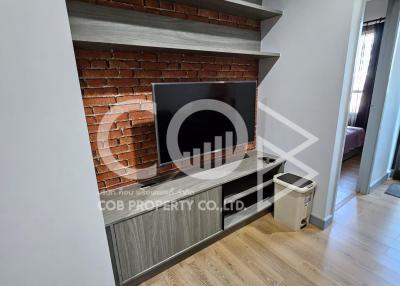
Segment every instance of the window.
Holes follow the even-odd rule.
[[[356,119],[357,113],[358,113],[363,93],[364,86],[368,72],[369,65],[371,57],[371,53],[374,42],[374,34],[373,30],[363,32],[360,41],[356,59],[356,63],[353,78],[353,83],[351,96],[350,103],[350,108],[349,125],[353,125]]]

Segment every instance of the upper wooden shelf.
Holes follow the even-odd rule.
[[[282,15],[283,13],[282,11],[274,9],[269,9],[263,6],[253,3],[247,1],[239,0],[172,0],[173,2],[185,4],[203,8],[211,9],[228,14],[245,17],[257,20],[263,20]]]
[[[181,51],[250,56],[260,58],[279,57],[279,53],[260,52],[260,32],[242,29],[170,17],[103,6],[74,1],[68,3],[68,10],[72,36],[74,43],[79,46],[90,47],[106,46],[105,47],[152,49],[161,49]]]

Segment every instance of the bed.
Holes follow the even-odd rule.
[[[363,147],[365,138],[365,132],[363,128],[348,126],[347,127],[346,132],[346,136],[344,150],[343,160],[346,160],[360,153]]]

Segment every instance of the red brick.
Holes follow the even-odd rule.
[[[181,62],[181,69],[184,70],[200,70],[202,67],[203,66],[199,63],[187,63],[183,62],[182,64]]]
[[[106,51],[90,50],[83,50],[79,49],[75,51],[76,58],[79,59],[107,59],[112,57],[112,55],[110,51]]]
[[[107,85],[107,83],[106,79],[86,79],[85,81],[86,87],[103,87]]]
[[[144,86],[140,86],[138,87],[134,87],[133,89],[135,94],[152,93],[152,87]]]
[[[116,124],[117,128],[131,128],[132,126],[130,121],[120,121],[122,122],[117,122]]]
[[[119,2],[126,3],[130,4],[141,5],[143,0],[112,0],[115,2]]]
[[[130,95],[134,94],[133,88],[131,87],[118,87],[118,95]]]
[[[119,70],[119,74],[118,77],[121,78],[132,78],[134,74],[133,75],[133,70],[125,69],[123,70]]]
[[[221,69],[221,65],[215,64],[203,64],[202,67],[203,70],[208,71],[216,71]]]
[[[231,22],[236,22],[236,19],[238,19],[234,16],[222,13],[219,13],[219,19],[224,21]]]
[[[128,103],[128,102],[132,103],[136,103],[136,100],[139,100],[137,96],[133,95],[123,95],[125,96],[120,96],[116,98],[118,104],[119,103],[124,103],[124,102]],[[135,102],[132,102],[133,101]]]
[[[114,131],[106,132],[100,132],[92,134],[90,134],[90,138],[97,141],[99,136],[99,139],[104,138],[113,139],[118,138],[122,136],[122,132],[119,130],[112,130]],[[106,137],[107,136],[109,137]]]
[[[134,112],[130,112],[129,114],[129,118],[130,120],[134,120],[147,119],[151,119],[155,116],[153,114],[147,111],[136,111]]]
[[[111,156],[103,157],[100,158],[101,163],[104,164],[109,164],[117,162],[117,160],[112,154]]]
[[[166,16],[177,18],[184,19],[188,18],[187,17],[187,15],[183,13],[180,13],[172,11],[165,10],[161,10],[160,13],[161,15]]]
[[[183,57],[183,55],[178,53],[160,53],[159,56],[159,61],[172,62],[182,61]]]
[[[252,71],[257,70],[254,66],[246,65],[231,65],[231,70],[236,71]]]
[[[187,71],[188,80],[189,78],[191,82],[192,81],[196,81],[198,80],[194,79],[198,77],[198,72],[196,71]]]
[[[211,19],[218,19],[219,17],[219,13],[215,11],[204,9],[199,8],[198,11],[198,15],[200,16],[207,17]]]
[[[120,161],[116,162],[110,163],[106,165],[100,165],[96,167],[96,171],[100,174],[100,173],[104,173],[110,171],[114,171],[122,169],[128,166],[128,161]]]
[[[257,78],[258,76],[258,72],[256,71],[244,71],[243,74],[244,77],[251,78],[249,77],[253,78]]]
[[[105,187],[105,183],[101,181],[96,183],[98,184],[98,187],[100,189]]]
[[[230,57],[215,57],[215,63],[218,64],[229,64],[233,62],[233,59]]]
[[[84,110],[86,115],[93,115],[93,109],[90,107],[85,107]]]
[[[110,86],[125,87],[134,86],[138,84],[140,84],[139,83],[138,79],[110,79],[109,78],[108,83]]]
[[[122,137],[119,139],[120,143],[121,144],[132,144],[133,142],[133,137]]]
[[[100,174],[97,175],[97,179],[100,181],[103,181],[109,179],[118,177],[119,176],[115,173],[111,171],[108,172]]]
[[[109,108],[108,107],[100,106],[97,106],[93,107],[93,113],[96,114],[104,114],[108,112],[109,110]]]
[[[170,70],[166,71],[163,71],[162,73],[162,77],[167,78],[174,78],[187,77],[187,72],[185,71],[177,71]]]
[[[157,54],[149,52],[143,52],[140,58],[140,60],[144,61],[148,60],[146,61],[153,61],[157,60]]]
[[[200,61],[203,63],[214,63],[215,59],[215,57],[211,56],[200,56]]]
[[[156,83],[163,82],[163,79],[161,78],[141,78],[140,81],[140,85],[143,86],[147,87],[151,87],[152,82],[153,83]]]
[[[122,112],[120,113],[126,112],[130,112],[135,110],[140,109],[141,105],[139,104],[126,104],[122,105],[116,105],[112,107],[112,111],[116,113]]]
[[[129,160],[134,158],[134,153],[132,152],[126,152],[128,153],[123,153],[118,155],[118,159],[121,160]]]
[[[116,124],[112,123],[107,123],[109,124],[93,125],[88,126],[88,129],[89,133],[104,132],[111,130],[115,130],[116,128]]]
[[[100,122],[103,124],[107,123],[111,123],[115,122],[124,121],[128,120],[128,114],[126,113],[119,113],[115,112],[111,114],[100,115],[96,117],[96,120],[99,124]],[[113,111],[113,109],[110,110]]]
[[[199,55],[185,54],[183,58],[184,63],[185,62],[189,62],[200,63],[201,61],[201,57]]]
[[[163,9],[170,10],[174,10],[174,4],[170,2],[162,0],[160,0],[160,8]]]
[[[91,68],[107,68],[107,62],[104,60],[95,60],[91,61]]]
[[[204,77],[209,78],[216,77],[217,73],[216,71],[199,71],[199,77],[203,77],[204,79]]]
[[[155,154],[149,154],[151,155],[146,155],[142,157],[141,158],[143,163],[152,162],[156,160],[157,160],[157,155]]]
[[[178,69],[179,68],[179,64],[177,63],[169,63],[167,67],[167,69],[174,70]]]
[[[137,59],[141,58],[141,53],[139,52],[121,51],[114,51],[113,54],[114,58],[117,59]]]
[[[128,69],[137,68],[140,66],[139,62],[130,60],[111,60],[113,61],[109,61],[110,68]]]
[[[107,140],[105,143],[103,140],[102,144],[103,146],[101,147],[105,148],[108,148],[116,146],[120,145],[119,144],[118,139],[110,139],[112,140]]]
[[[153,62],[141,62],[140,67],[147,70],[152,70],[165,69],[169,66],[168,65],[167,63]]]
[[[82,71],[82,77],[85,78],[104,78],[117,77],[119,74],[117,70],[94,70],[86,69]]]
[[[241,77],[243,76],[243,72],[233,71],[218,71],[217,76],[217,77],[222,78],[220,77],[227,78],[236,78]]]
[[[90,66],[90,61],[86,59],[77,59],[76,61],[78,69],[79,68],[89,68]]]
[[[113,154],[118,154],[128,151],[128,145],[121,145],[119,146],[111,147],[110,149]]]
[[[118,185],[121,181],[122,180],[118,177],[119,178],[115,178],[107,180],[105,182],[106,187],[110,187],[116,185]]]
[[[258,62],[257,61],[257,60],[250,59],[239,57],[235,57],[234,59],[233,57],[231,63],[235,64],[244,65],[251,65],[256,66]]]
[[[187,16],[188,20],[203,22],[209,23],[209,18],[207,17],[196,15],[189,15]]]
[[[118,90],[115,88],[111,88],[111,87],[109,88],[88,88],[84,89],[84,97],[108,97],[119,94],[118,93]]]
[[[197,9],[196,7],[180,4],[175,4],[175,11],[178,12],[188,14],[196,15],[197,13]]]
[[[98,98],[84,98],[83,100],[84,106],[101,106],[115,103],[116,102],[115,98],[108,97],[104,97],[100,98],[100,97]]]
[[[161,71],[157,70],[135,70],[135,77],[142,78],[153,78],[160,77],[161,75]]]
[[[97,123],[96,118],[91,116],[86,116],[86,121],[88,125]]]
[[[145,0],[145,6],[155,8],[160,8],[160,4],[158,0]]]

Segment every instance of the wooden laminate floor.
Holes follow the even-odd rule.
[[[340,178],[338,184],[338,189],[336,197],[336,209],[338,209],[346,203],[353,197],[356,195],[356,189],[358,181],[359,171],[361,159],[361,154],[349,159],[343,162]]]
[[[142,285],[204,285],[359,285],[400,285],[400,199],[383,194],[387,183],[368,196],[357,195],[337,211],[333,225],[323,232],[311,226],[300,232],[293,232],[281,225],[276,224],[271,215],[267,215],[250,224],[147,281]]]

